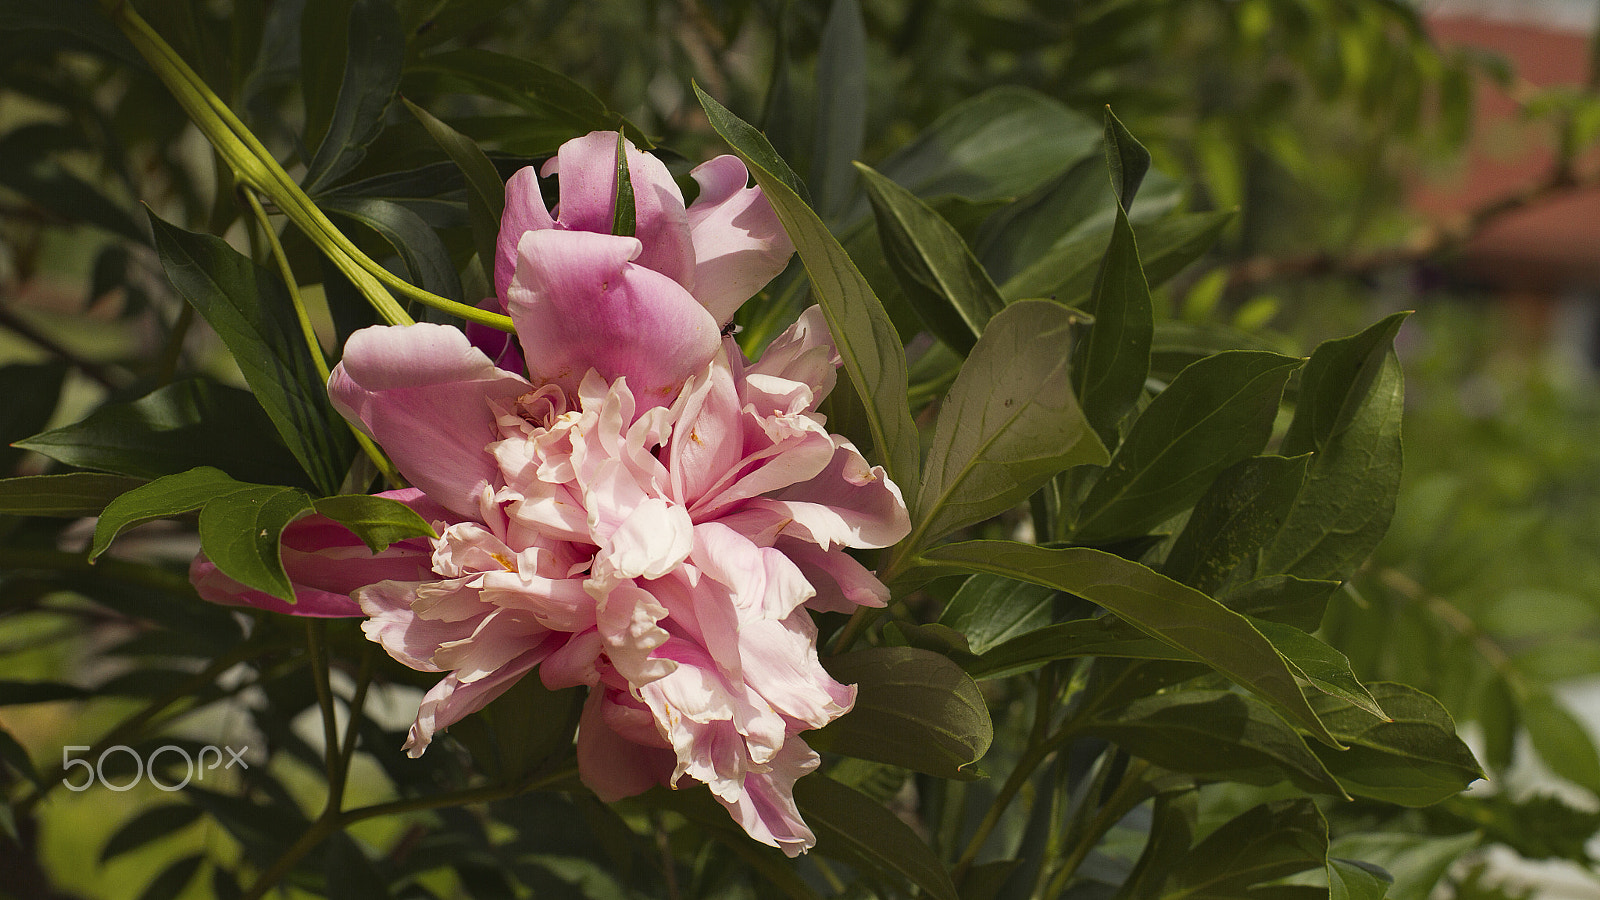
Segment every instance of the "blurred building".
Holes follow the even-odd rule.
[[[1552,185],[1560,137],[1558,116],[1526,116],[1524,106],[1552,89],[1583,92],[1591,79],[1591,35],[1600,15],[1600,0],[1436,0],[1422,4],[1428,28],[1437,42],[1446,47],[1472,48],[1503,58],[1513,76],[1508,85],[1484,77],[1477,83],[1475,125],[1465,157],[1453,171],[1432,175],[1413,190],[1412,203],[1419,212],[1448,228],[1458,227],[1498,202],[1513,200],[1515,209],[1492,217],[1465,244],[1455,262],[1457,273],[1484,285],[1523,314],[1526,337],[1540,344],[1552,340],[1600,365],[1600,180],[1600,155],[1593,147],[1579,155],[1571,172],[1576,184]]]

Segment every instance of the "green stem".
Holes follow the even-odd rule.
[[[319,247],[389,324],[408,325],[415,321],[397,304],[388,289],[461,318],[507,331],[514,331],[510,318],[449,300],[405,282],[366,255],[326,217],[269,152],[191,68],[125,0],[100,0],[101,6],[138,49],[242,184],[262,192]]]
[[[325,640],[326,622],[318,618],[307,618],[306,627],[308,656],[323,724],[325,748],[324,754],[328,791],[327,808],[337,810],[341,804],[344,781],[336,719],[336,711],[330,683],[330,663]]]
[[[1149,789],[1141,779],[1150,764],[1136,758],[1128,767],[1117,787],[1089,825],[1077,838],[1072,850],[1050,881],[1042,896],[1046,898],[1058,897],[1065,889],[1078,868],[1104,835],[1138,805],[1149,798]]]
[[[1047,687],[1042,676],[1036,703],[1035,718],[1028,747],[1014,767],[952,870],[952,878],[958,883],[970,868],[990,835],[1011,803],[1036,770],[1068,736],[1069,730],[1065,728],[1047,737],[1045,733],[1049,726],[1050,711],[1055,707],[1046,700],[1055,696],[1053,677]]]

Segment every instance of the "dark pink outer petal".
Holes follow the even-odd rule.
[[[795,248],[772,207],[759,188],[747,187],[748,171],[739,158],[725,154],[696,167],[691,174],[700,187],[700,194],[686,212],[695,258],[693,294],[722,325],[731,319],[738,308],[785,268]]]
[[[664,164],[655,157],[641,152],[628,141],[626,151],[635,207],[635,235],[644,245],[635,263],[667,276],[686,288],[692,288],[696,270],[696,253],[693,245],[682,195]],[[566,230],[612,234],[615,204],[617,131],[595,132],[562,144],[557,156],[546,164],[544,174],[559,173],[561,181],[560,202],[557,211],[558,227]]]
[[[348,596],[359,588],[385,580],[412,581],[431,579],[432,543],[423,537],[397,542],[374,555],[357,536],[336,522],[319,514],[293,521],[282,534],[282,557],[286,572],[295,588],[295,605],[243,585],[222,573],[202,552],[190,566],[190,579],[203,599],[225,605],[250,607],[299,616],[318,617],[363,616],[360,605]],[[381,493],[383,497],[406,503],[430,522],[451,518],[445,511],[414,489]]]
[[[329,378],[329,391],[333,406],[381,445],[412,484],[462,519],[480,519],[479,499],[483,489],[497,481],[499,471],[495,460],[484,448],[498,437],[491,401],[509,401],[533,389],[526,379],[500,369],[453,326],[421,323],[409,326],[375,326],[356,332],[347,342],[344,357]]]
[[[534,231],[521,238],[517,272],[506,298],[534,380],[557,383],[575,397],[584,374],[593,367],[607,383],[624,376],[637,404],[636,413],[670,404],[687,378],[705,366],[720,347],[719,326],[681,285],[658,273],[630,262],[641,248],[638,239],[584,232]]]
[[[532,166],[522,168],[507,181],[505,188],[505,204],[497,243],[494,275],[497,296],[504,297],[515,272],[517,245],[522,235],[530,230],[554,228],[554,222],[547,210],[540,190],[538,172]]]
[[[601,687],[591,688],[580,723],[577,741],[577,755],[581,780],[603,801],[610,802],[639,794],[652,787],[669,782],[675,761],[672,751],[658,735],[648,744],[639,743],[641,723],[632,720],[642,715],[642,728],[652,727],[649,711],[614,702],[618,694]]]

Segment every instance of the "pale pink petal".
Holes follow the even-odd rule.
[[[704,575],[730,588],[741,627],[762,619],[782,620],[813,595],[814,591],[792,561],[778,550],[757,546],[744,536],[718,521],[695,525],[693,561]]]
[[[858,548],[877,548],[890,546],[906,536],[910,529],[908,513],[898,486],[888,479],[882,468],[868,465],[857,449],[845,439],[835,437],[836,451],[826,468],[814,478],[784,488],[767,497],[750,500],[748,505],[776,512],[794,520],[784,533],[808,540],[825,548],[841,544]]]
[[[515,172],[505,185],[505,203],[497,242],[494,274],[496,293],[499,297],[504,297],[515,272],[517,247],[522,235],[529,231],[554,228],[555,224],[548,212],[541,193],[537,171],[530,165]]]
[[[769,344],[758,361],[745,368],[739,387],[743,402],[751,404],[758,415],[790,415],[813,411],[835,386],[837,369],[841,361],[819,306],[813,305],[805,310],[792,325]]]
[[[836,682],[821,666],[815,644],[816,628],[806,611],[798,611],[785,621],[765,620],[746,624],[740,631],[745,683],[776,710],[807,728],[820,728],[849,711],[855,700],[855,688]]]
[[[441,644],[434,656],[435,665],[451,670],[454,677],[463,684],[478,681],[493,675],[530,648],[540,646],[553,633],[541,626],[533,616],[523,611],[501,608],[484,617],[469,637]]]
[[[688,289],[692,287],[695,274],[695,256],[682,194],[663,163],[655,157],[641,152],[630,142],[625,144],[635,208],[635,235],[644,245],[636,263],[664,275]],[[546,166],[545,174],[560,174],[560,203],[556,213],[560,228],[611,235],[613,227],[616,186],[616,154],[617,132],[597,132],[566,142]]]
[[[721,796],[717,798],[752,838],[780,849],[792,859],[815,845],[815,836],[803,821],[793,798],[794,783],[801,777],[816,769],[821,758],[797,737],[791,736],[786,742],[768,772],[746,775],[739,795],[730,798]]]
[[[481,709],[508,689],[540,662],[552,649],[554,642],[547,640],[544,644],[534,647],[500,668],[491,675],[465,684],[452,672],[425,695],[419,707],[417,719],[403,748],[412,758],[420,757],[436,735],[466,716]]]
[[[738,308],[784,269],[795,248],[761,189],[747,186],[748,172],[739,158],[725,154],[699,166],[690,173],[700,187],[700,194],[686,212],[695,255],[694,294],[720,324],[731,320]]]
[[[729,367],[728,354],[736,352],[730,348],[713,359],[709,367],[690,379],[674,408],[677,420],[667,457],[671,476],[670,484],[675,499],[688,507],[699,501],[710,487],[739,464],[744,448],[743,425],[741,421],[739,396]]]
[[[525,379],[496,367],[458,328],[423,323],[409,326],[377,326],[357,331],[347,342],[344,357],[329,379],[329,391],[334,407],[385,448],[401,473],[416,487],[463,519],[481,518],[480,494],[498,479],[498,466],[485,448],[499,436],[490,402],[509,402],[532,388]]]
[[[354,598],[368,618],[361,626],[368,639],[380,644],[398,662],[417,670],[435,672],[444,670],[432,660],[441,645],[470,637],[478,622],[477,618],[449,620],[421,618],[411,609],[421,583],[385,581],[355,591]],[[484,614],[491,610],[485,606]]]
[[[683,507],[671,504],[659,497],[649,497],[639,503],[608,538],[595,557],[596,571],[625,578],[658,579],[669,573],[687,558],[694,545],[695,527]]]
[[[663,275],[630,262],[642,247],[637,239],[582,232],[536,231],[522,237],[517,270],[506,299],[528,360],[530,374],[536,381],[556,383],[575,395],[585,373],[593,367],[608,384],[625,377],[640,410],[668,405],[689,376],[704,366],[720,346],[719,326],[682,286]]]
[[[795,538],[781,537],[776,545],[800,570],[817,594],[805,603],[809,609],[821,612],[853,613],[858,606],[885,607],[891,594],[873,573],[838,546],[826,551],[813,543]]]

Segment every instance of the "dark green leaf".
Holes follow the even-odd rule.
[[[36,365],[8,365],[0,368],[0,395],[7,397],[7,403],[0,407],[0,476],[12,474],[24,454],[22,449],[9,446],[13,442],[35,434],[45,427],[57,406],[68,367],[64,362],[52,362]]]
[[[328,896],[353,900],[385,900],[391,896],[382,877],[356,841],[346,833],[341,831],[331,836],[325,844],[323,867]]]
[[[310,486],[305,473],[282,443],[270,420],[252,394],[209,381],[185,380],[168,385],[130,403],[104,405],[79,423],[55,429],[15,443],[66,464],[148,479],[179,473],[200,466],[216,466],[243,480]]]
[[[902,878],[928,895],[943,900],[957,900],[957,894],[948,872],[937,856],[909,826],[886,808],[857,791],[821,775],[811,775],[796,782],[794,790],[796,801],[804,818],[817,834],[817,851],[892,877]]]
[[[285,442],[322,494],[336,491],[356,449],[349,427],[330,405],[323,380],[288,296],[279,279],[256,266],[217,237],[179,229],[151,215],[158,253],[170,281],[226,343],[247,383]]]
[[[863,401],[873,440],[873,450],[897,485],[915,484],[918,467],[918,435],[908,407],[905,354],[899,336],[882,305],[844,250],[798,193],[798,180],[761,134],[696,87],[696,92],[713,126],[748,166],[795,245],[829,325],[847,372]]]
[[[1292,665],[1293,671],[1312,687],[1380,718],[1385,716],[1383,710],[1353,672],[1348,659],[1339,651],[1306,632],[1292,626],[1253,618],[1252,623]]]
[[[166,867],[148,884],[137,900],[172,900],[183,893],[198,872],[207,857],[202,852],[181,858]]]
[[[987,651],[977,660],[964,663],[964,667],[976,679],[988,679],[1006,677],[1035,669],[1055,660],[1091,656],[1187,661],[1197,661],[1193,654],[1146,635],[1114,616],[1070,621],[1046,626],[1007,641]]]
[[[1148,374],[1153,333],[1153,314],[1149,289],[1140,264],[1134,235],[1125,213],[1119,209],[1108,246],[1102,259],[1093,293],[1086,310],[1095,320],[1074,361],[1073,381],[1085,415],[1106,446],[1115,446],[1119,422],[1142,396]]]
[[[178,831],[199,819],[203,813],[199,808],[184,804],[166,804],[145,809],[125,822],[105,842],[98,858],[102,864],[116,857],[144,846]]]
[[[57,682],[6,680],[0,680],[0,706],[8,706],[82,699],[88,696],[88,692],[72,685]]]
[[[1324,868],[1328,845],[1328,826],[1314,803],[1307,799],[1277,801],[1257,806],[1218,828],[1195,846],[1170,877],[1162,897],[1190,900],[1239,900],[1251,886],[1315,868]]]
[[[467,180],[468,187],[467,198],[468,214],[480,263],[487,278],[492,285],[497,236],[505,202],[504,184],[493,164],[475,143],[413,103],[401,99],[434,140],[457,165]]]
[[[87,47],[142,71],[147,71],[147,65],[138,51],[99,10],[91,0],[14,0],[0,5],[0,33],[13,34],[35,31],[49,32],[53,38],[68,40],[75,45]]]
[[[1019,198],[1060,173],[1098,146],[1102,135],[1101,125],[1037,91],[1003,85],[951,107],[913,141],[897,150],[876,167],[884,175],[920,197],[959,196],[976,201]]]
[[[968,579],[947,604],[938,622],[965,635],[972,653],[982,654],[994,647],[1051,623],[1053,599],[1059,595],[1054,589],[990,575],[974,575]]]
[[[938,547],[924,552],[920,561],[937,569],[993,574],[1053,587],[1095,602],[1151,636],[1187,652],[1265,698],[1293,722],[1330,745],[1338,745],[1304,698],[1288,665],[1271,643],[1244,618],[1203,594],[1129,560],[1089,548],[1052,549],[1003,541],[974,541]]]
[[[212,499],[254,486],[237,481],[219,470],[208,467],[200,467],[187,472],[166,476],[122,494],[107,505],[96,524],[95,537],[88,557],[93,560],[103,553],[118,534],[128,528],[147,522],[180,515],[198,510]]]
[[[290,522],[313,509],[311,499],[305,492],[295,488],[250,486],[209,500],[201,509],[199,531],[203,550],[224,574],[245,585],[291,603],[295,602],[293,585],[283,567],[279,542],[283,530]]]
[[[4,727],[0,727],[0,760],[12,767],[15,771],[38,788],[43,789],[44,784],[25,747],[8,731]]]
[[[1381,538],[1392,516],[1401,470],[1402,377],[1391,343],[1407,313],[1395,313],[1352,338],[1325,342],[1314,353],[1304,371],[1297,409],[1280,451],[1287,457],[1314,451],[1303,486],[1279,533],[1265,551],[1257,574],[1285,573],[1312,579],[1342,580],[1371,552]]]
[[[1361,859],[1364,864],[1380,866],[1393,876],[1393,884],[1385,896],[1391,900],[1427,900],[1452,868],[1466,856],[1481,846],[1483,837],[1475,831],[1444,837],[1385,830],[1376,832],[1343,835],[1333,842],[1329,856],[1346,859]]]
[[[923,482],[914,506],[913,531],[902,546],[907,554],[958,528],[980,522],[1022,502],[1054,474],[1077,464],[1103,464],[1108,456],[1075,402],[1069,384],[1072,312],[1046,301],[1021,301],[1006,308],[992,320],[959,373],[941,409],[925,465]]]
[[[917,197],[865,165],[856,164],[866,184],[886,257],[901,287],[920,316],[934,334],[961,353],[969,352],[990,319],[1006,305],[992,281],[954,228]]]
[[[33,124],[15,128],[0,139],[0,186],[14,191],[40,207],[71,222],[83,222],[139,243],[145,243],[147,236],[124,206],[108,197],[97,187],[69,171],[58,157],[59,125]],[[99,13],[89,13],[90,18],[99,19]]]
[[[838,682],[857,685],[857,699],[851,712],[822,729],[807,733],[807,742],[817,748],[948,778],[970,779],[974,774],[964,769],[983,757],[994,735],[987,707],[974,682],[955,663],[933,652],[906,647],[878,647],[846,654],[824,661],[829,672]]]
[[[611,234],[631,237],[635,235],[637,220],[637,212],[630,168],[628,162],[625,138],[619,131],[616,144],[615,181],[615,195],[613,199],[613,219]]]
[[[1233,586],[1216,598],[1231,609],[1254,618],[1283,623],[1308,632],[1318,630],[1326,612],[1329,596],[1340,586],[1339,582],[1306,580],[1280,575],[1257,579]]]
[[[348,45],[342,81],[327,130],[310,163],[302,184],[305,191],[313,195],[354,168],[365,155],[365,148],[382,129],[383,120],[398,87],[404,58],[405,44],[398,16],[392,5],[381,0],[356,0],[350,10],[348,25]]]
[[[1245,559],[1259,550],[1277,533],[1300,491],[1311,455],[1307,454],[1296,457],[1265,456],[1242,460],[1221,472],[1197,503],[1184,528],[1172,546],[1162,567],[1166,575],[1210,594],[1227,584],[1228,577]]]
[[[1094,291],[1100,263],[1106,252],[1109,230],[1102,230],[1092,234],[1069,238],[1054,246],[1000,286],[1001,295],[1008,300],[1032,297],[1049,297],[1069,306],[1087,304]],[[1141,265],[1147,284],[1152,287],[1162,284],[1208,251],[1235,214],[1226,211],[1179,214],[1149,222],[1135,222],[1133,228]]]
[[[1327,861],[1326,868],[1329,884],[1329,900],[1384,900],[1393,879],[1388,873],[1379,867],[1361,862],[1330,857]]]
[[[1526,860],[1564,859],[1585,866],[1594,865],[1587,846],[1595,834],[1600,832],[1600,812],[1578,808],[1551,794],[1536,794],[1520,800],[1501,794],[1456,796],[1430,812],[1443,812],[1462,830],[1479,829],[1490,842],[1505,844]]]
[[[420,216],[400,203],[391,200],[340,195],[318,199],[319,206],[327,212],[344,216],[373,229],[392,246],[404,264],[412,280],[426,290],[459,302],[464,295],[460,279],[447,249],[435,230]]]
[[[1349,793],[1408,806],[1426,806],[1456,794],[1483,775],[1470,750],[1456,734],[1450,715],[1430,696],[1403,685],[1379,682],[1367,686],[1390,721],[1385,721],[1338,698],[1323,694],[1312,694],[1311,702],[1334,735],[1349,746],[1343,751],[1312,748]]]
[[[1080,516],[1072,535],[1074,542],[1101,544],[1144,535],[1157,525],[1194,504],[1224,469],[1259,452],[1269,437],[1286,381],[1301,360],[1258,351],[1232,351],[1204,359],[1184,369],[1141,413],[1080,507]]]
[[[1149,168],[1151,158],[1149,153],[1127,130],[1107,105],[1104,113],[1105,125],[1106,155],[1113,185],[1117,192],[1119,204],[1125,213],[1131,211],[1134,199]]]
[[[97,515],[115,497],[142,484],[140,480],[115,475],[81,472],[58,475],[24,476],[0,480],[0,514],[64,517],[72,518]]]
[[[853,186],[852,161],[861,157],[865,134],[867,94],[866,30],[858,0],[832,0],[821,36],[817,59],[816,127],[811,171],[817,209],[826,218],[842,213]]]
[[[648,149],[653,146],[645,134],[619,114],[611,110],[589,90],[565,75],[528,59],[479,49],[458,49],[428,55],[408,69],[408,75],[430,74],[444,78],[446,82],[457,81],[469,86],[470,92],[479,93],[517,105],[538,119],[560,125],[570,138],[597,130],[623,130],[640,149]]]
[[[431,525],[407,505],[384,497],[357,494],[318,498],[313,501],[316,512],[339,522],[362,539],[373,553],[380,552],[393,542],[419,536],[438,537]]]

